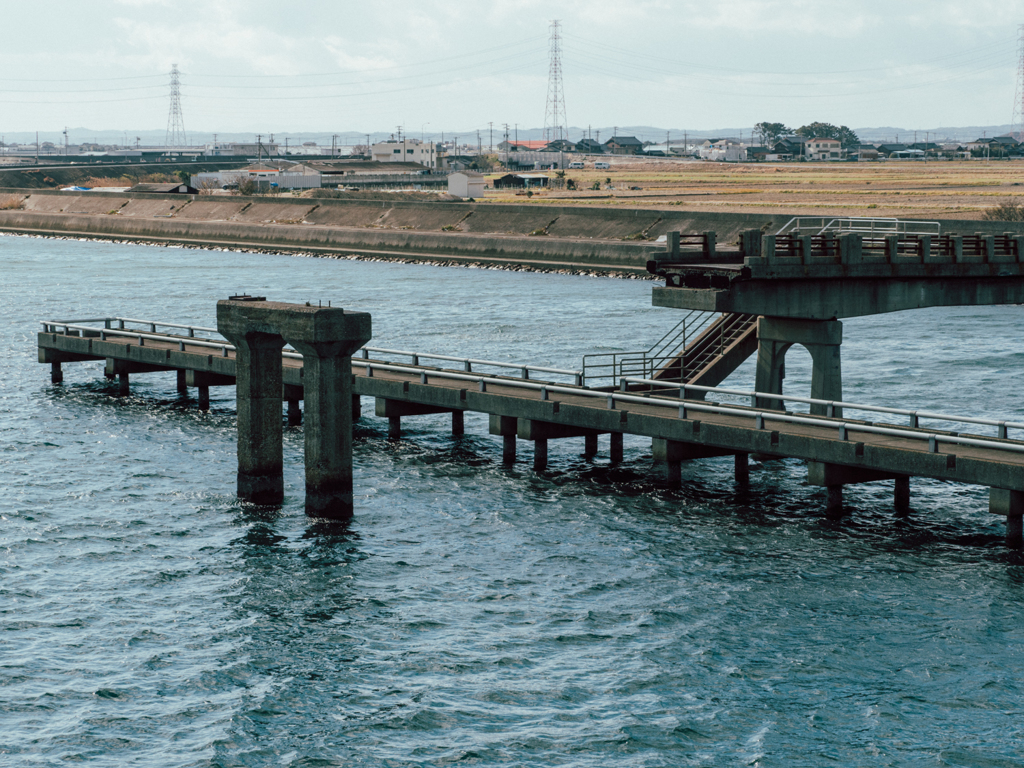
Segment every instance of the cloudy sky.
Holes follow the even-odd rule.
[[[4,45],[0,49],[0,132],[55,131],[66,125],[129,131],[167,127],[169,70],[174,62],[180,67],[185,128],[190,132],[321,132],[345,134],[403,129],[410,135],[469,134],[489,124],[543,128],[548,77],[549,22],[560,19],[566,112],[570,126],[654,125],[683,131],[748,126],[763,120],[799,125],[815,119],[853,127],[898,126],[910,129],[1010,123],[1016,91],[1018,25],[1024,22],[1024,0],[844,0],[607,1],[535,0],[359,3],[336,0],[205,0],[57,0],[45,3],[3,2]]]

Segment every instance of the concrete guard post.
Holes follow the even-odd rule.
[[[352,515],[352,389],[351,354],[372,337],[371,315],[361,312],[347,312],[340,308],[310,306],[267,301],[262,298],[236,297],[217,303],[218,330],[238,348],[236,364],[238,411],[238,494],[242,498],[262,503],[278,503],[283,497],[282,460],[282,383],[281,350],[286,341],[302,354],[305,410],[306,513],[315,517],[346,519]]]

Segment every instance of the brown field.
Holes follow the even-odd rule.
[[[780,213],[815,216],[828,215],[944,219],[983,219],[987,210],[1012,199],[1024,203],[1024,161],[895,161],[852,163],[791,163],[731,164],[696,161],[648,160],[635,163],[626,158],[616,158],[609,170],[594,170],[589,161],[585,170],[568,170],[565,177],[575,179],[583,191],[553,190],[536,193],[532,198],[507,190],[487,191],[486,201],[541,204],[548,203],[624,207],[666,208],[679,206],[689,210],[743,213]],[[595,180],[601,183],[601,191],[588,190]]]

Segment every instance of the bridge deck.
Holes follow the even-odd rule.
[[[567,384],[395,363],[383,360],[353,358],[354,393],[441,411],[472,411],[563,428],[565,434],[621,433],[670,440],[694,449],[694,456],[727,453],[750,453],[803,459],[889,475],[921,476],[1024,492],[1024,441],[860,421],[795,414],[696,400],[682,400],[659,393],[610,392]],[[222,344],[219,348],[185,336],[161,334],[162,338],[104,335],[99,330],[67,333],[43,332],[38,335],[39,362],[59,363],[89,360],[108,360],[123,373],[182,370],[212,375],[213,383],[227,384],[235,375],[235,352]],[[302,388],[302,359],[283,357],[284,387]],[[293,389],[290,398],[297,398],[301,391]]]

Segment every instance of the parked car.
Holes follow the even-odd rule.
[[[594,164],[595,169],[609,169],[611,165],[607,162],[599,161]]]
[[[584,162],[580,161],[569,162],[568,167],[570,169],[582,169],[585,167]]]

